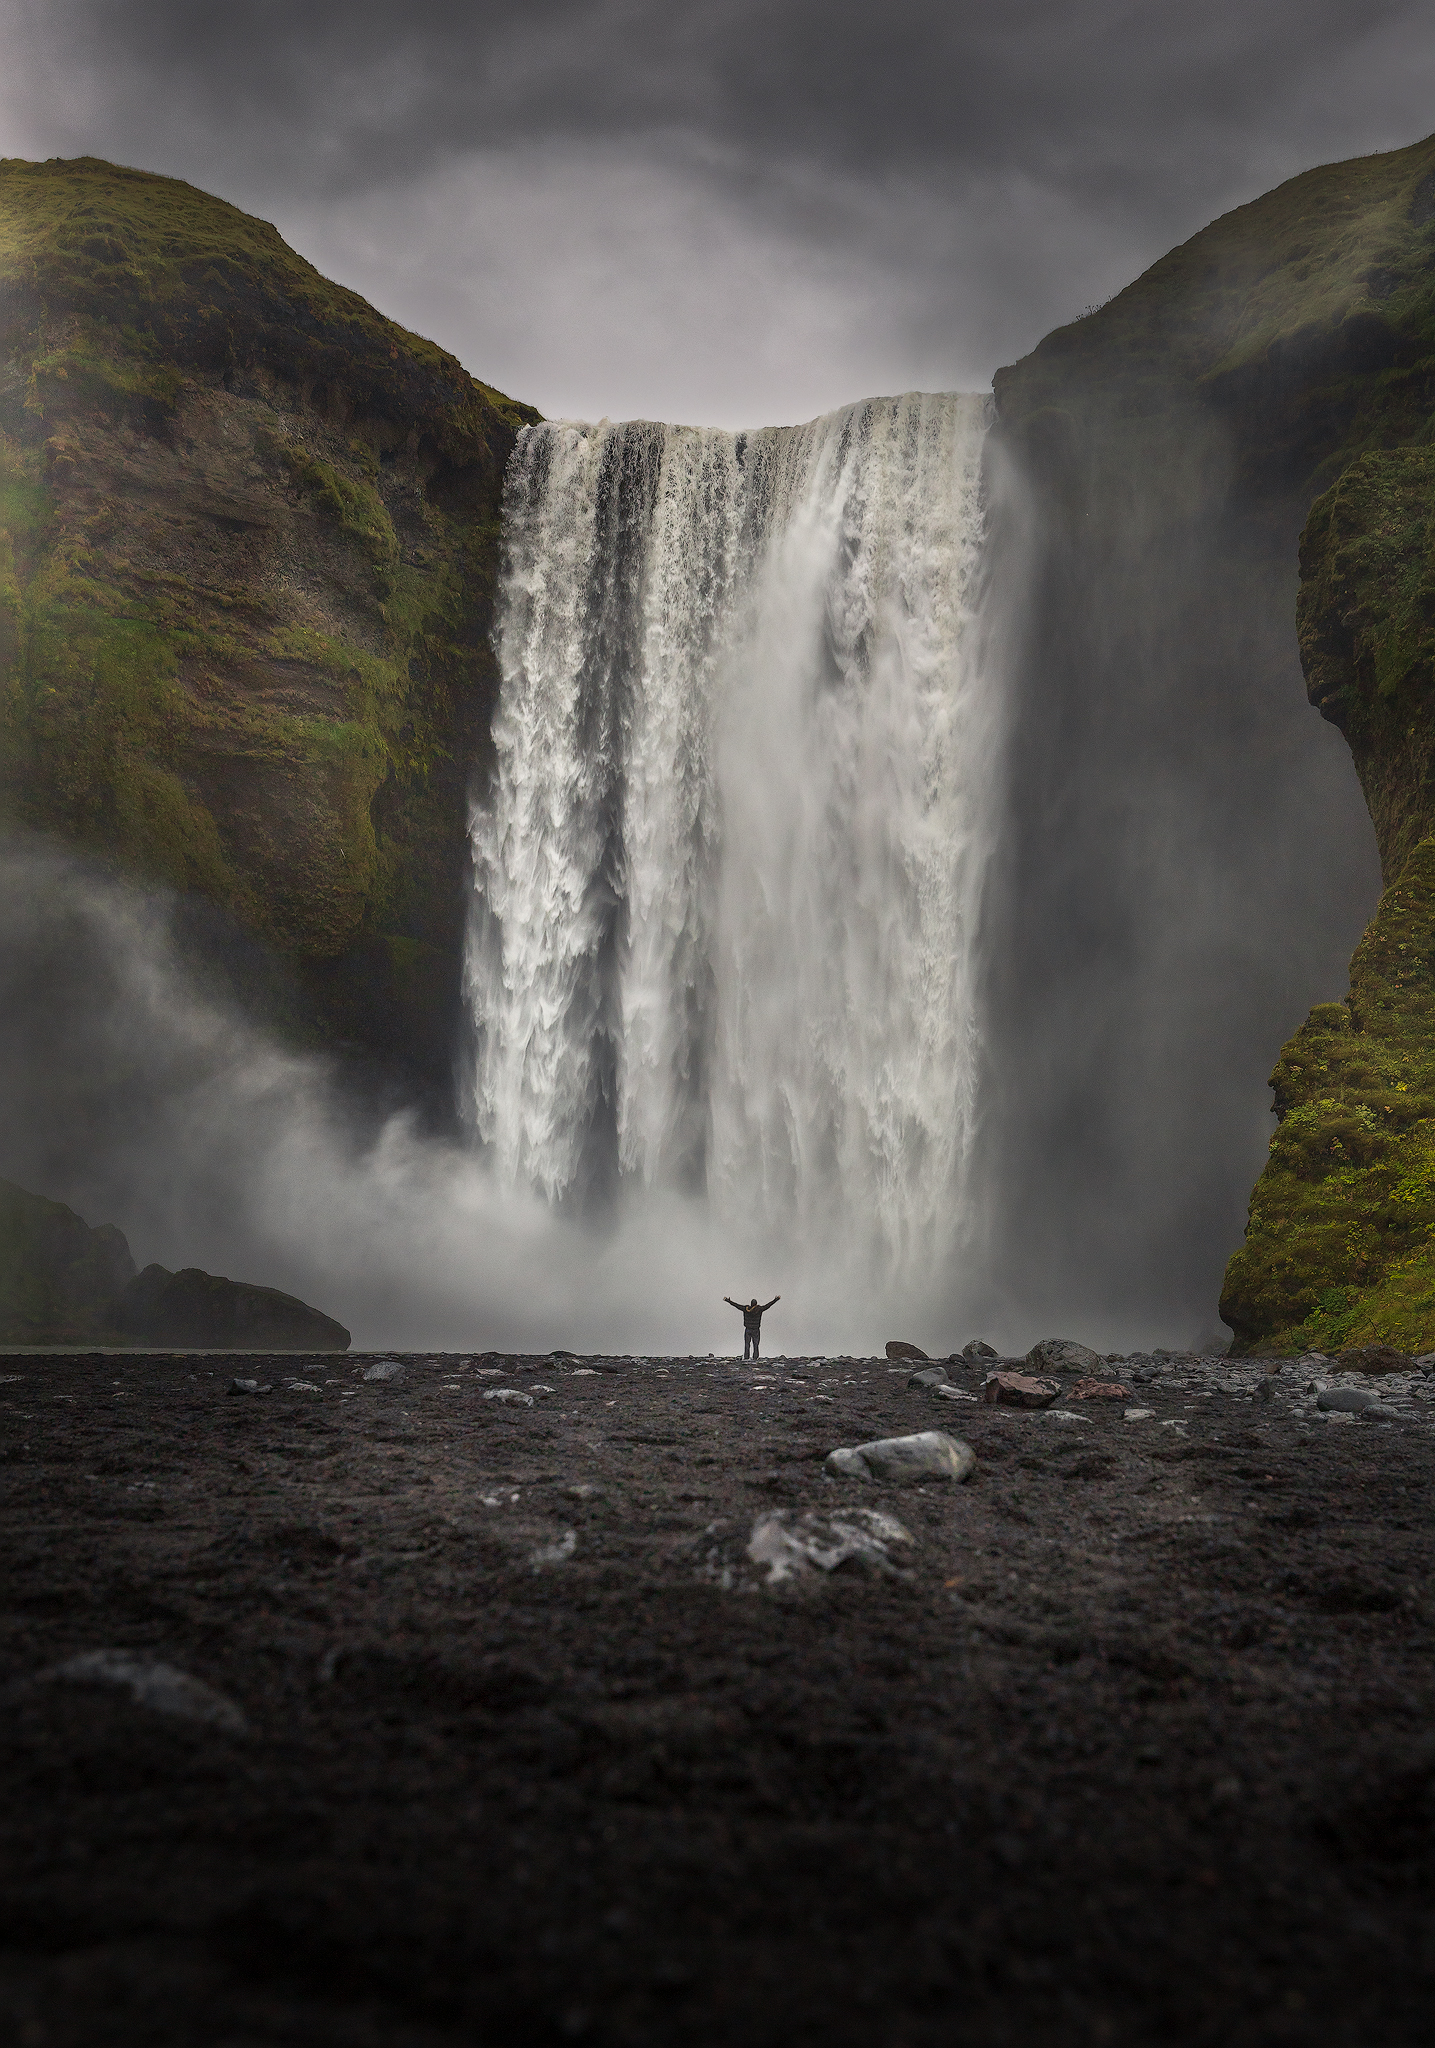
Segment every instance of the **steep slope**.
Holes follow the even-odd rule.
[[[518,426],[537,415],[473,380],[455,360],[317,274],[266,224],[176,181],[86,160],[0,163],[0,796],[8,821],[54,834],[219,911],[189,922],[252,992],[312,1041],[353,1040],[442,1084],[457,1018],[466,782],[485,741],[495,682],[488,637],[503,470]]]
[[[1231,1163],[1249,1149],[1257,1120],[1251,1069],[1340,970],[1378,892],[1369,838],[1343,754],[1302,703],[1299,654],[1310,664],[1320,631],[1335,635],[1310,693],[1351,744],[1392,882],[1424,831],[1425,746],[1416,677],[1421,657],[1423,450],[1435,404],[1435,137],[1404,151],[1312,171],[1214,223],[1097,311],[1057,332],[995,382],[1002,425],[994,470],[998,516],[1030,565],[1011,635],[1016,650],[1010,846],[1005,855],[998,927],[1013,934],[994,969],[996,1235],[1016,1247],[1012,1288],[1049,1287],[1053,1303],[1209,1301],[1240,1219]],[[1331,578],[1316,500],[1340,507],[1335,525],[1382,535],[1362,559],[1371,610],[1364,624],[1317,626],[1313,583]],[[1271,1313],[1228,1285],[1223,1305],[1245,1343],[1270,1339]],[[1336,1282],[1328,1232],[1303,1255],[1305,1304]],[[1334,672],[1352,630],[1365,668],[1384,679],[1350,697]],[[1310,515],[1300,649],[1294,628],[1299,536]],[[1359,972],[1379,979],[1385,954],[1374,941]]]

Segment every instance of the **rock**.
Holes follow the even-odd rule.
[[[483,1396],[485,1400],[497,1401],[504,1404],[530,1406],[534,1405],[533,1395],[518,1389],[510,1388],[495,1388],[484,1390]]]
[[[926,1388],[937,1389],[949,1383],[949,1376],[945,1367],[940,1365],[932,1365],[919,1369],[911,1374],[906,1383],[908,1388]]]
[[[1376,1375],[1410,1372],[1413,1363],[1409,1356],[1383,1344],[1371,1344],[1344,1350],[1339,1355],[1339,1366],[1342,1371]]]
[[[926,1363],[929,1355],[918,1347],[902,1340],[888,1340],[885,1346],[885,1352],[889,1361],[898,1362],[907,1360]]]
[[[1084,1378],[1077,1381],[1068,1391],[1067,1399],[1093,1400],[1097,1399],[1126,1401],[1130,1399],[1130,1390],[1122,1384],[1091,1378]]]
[[[547,1544],[536,1547],[531,1554],[531,1563],[536,1568],[558,1564],[568,1561],[575,1554],[577,1542],[576,1532],[570,1529],[565,1531],[555,1540]]]
[[[228,1392],[234,1395],[257,1395],[271,1390],[268,1384],[262,1385],[256,1379],[237,1377],[230,1380]]]
[[[0,1179],[0,1342],[15,1344],[83,1341],[101,1330],[114,1300],[134,1275],[135,1265],[123,1234],[111,1225],[91,1228],[70,1208]]]
[[[1368,1390],[1349,1388],[1325,1388],[1318,1393],[1316,1405],[1318,1410],[1323,1412],[1357,1414],[1380,1404],[1378,1395]]]
[[[1053,1338],[1039,1341],[1026,1355],[1025,1364],[1035,1375],[1092,1374],[1099,1372],[1105,1361],[1103,1357],[1090,1348],[1072,1340]]]
[[[983,1339],[972,1338],[962,1347],[960,1356],[969,1360],[993,1359],[1002,1355]]]
[[[1032,1377],[1009,1370],[987,1375],[981,1390],[981,1401],[987,1405],[1006,1405],[1026,1409],[1048,1408],[1060,1394],[1060,1383],[1054,1379]]]
[[[1139,1407],[1129,1407],[1124,1412],[1123,1420],[1130,1423],[1144,1421],[1153,1417],[1155,1411],[1149,1408]]]
[[[387,1359],[376,1361],[363,1369],[362,1378],[365,1382],[384,1382],[400,1380],[405,1377],[406,1369],[402,1363],[396,1360]]]
[[[1405,1419],[1400,1411],[1376,1400],[1361,1411],[1358,1419],[1364,1422],[1400,1421]]]
[[[940,1477],[957,1483],[966,1479],[975,1467],[977,1457],[968,1444],[939,1431],[928,1431],[906,1436],[877,1440],[851,1448],[839,1448],[828,1454],[825,1467],[834,1475],[901,1481]]]
[[[98,1650],[77,1656],[40,1674],[39,1682],[59,1682],[127,1689],[135,1704],[168,1715],[214,1726],[234,1735],[246,1732],[245,1716],[234,1702],[176,1667],[133,1652],[121,1650]]]
[[[349,1349],[350,1332],[330,1317],[279,1290],[238,1282],[190,1268],[173,1273],[154,1263],[130,1280],[110,1312],[110,1328],[128,1342],[167,1348],[190,1349],[292,1350],[329,1352]]]
[[[766,1584],[779,1584],[817,1569],[829,1573],[852,1561],[886,1574],[901,1575],[891,1556],[892,1544],[912,1544],[913,1538],[896,1518],[876,1510],[858,1508],[828,1517],[810,1512],[797,1518],[782,1510],[762,1514],[755,1520],[747,1547],[748,1557],[756,1564],[768,1566]]]

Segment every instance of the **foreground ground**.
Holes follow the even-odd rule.
[[[1287,1368],[1260,1399],[1261,1368],[1160,1361],[1136,1400],[1021,1414],[914,1390],[885,1362],[413,1357],[382,1379],[370,1359],[103,1356],[1,1358],[0,2037],[21,2044],[450,2048],[450,2044],[1212,2043],[1424,2042],[1435,1985],[1435,1765],[1431,1500],[1435,1407],[1402,1386],[1396,1421],[1326,1420],[1300,1399],[1309,1370]],[[832,1446],[934,1426],[969,1440],[980,1460],[970,1483],[896,1489],[825,1476]],[[755,1520],[780,1510],[798,1541],[865,1529],[856,1506],[897,1516],[906,1532],[839,1567],[779,1577],[747,1554]],[[131,1653],[62,1677],[55,1669],[96,1650]],[[271,1391],[230,1393],[236,1372]],[[152,1673],[173,1666],[212,1692]]]

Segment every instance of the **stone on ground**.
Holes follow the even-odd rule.
[[[899,1572],[889,1553],[892,1543],[910,1544],[914,1538],[896,1518],[876,1510],[858,1508],[830,1517],[811,1512],[797,1517],[784,1510],[771,1511],[756,1518],[746,1550],[753,1564],[768,1565],[767,1584],[779,1584],[817,1569],[830,1573],[850,1561],[893,1576]]]
[[[886,1356],[891,1361],[898,1362],[906,1360],[924,1363],[928,1361],[928,1354],[918,1347],[903,1340],[887,1340],[885,1347]]]
[[[1318,1394],[1316,1405],[1318,1410],[1324,1412],[1358,1414],[1369,1408],[1379,1405],[1379,1396],[1372,1391],[1352,1388],[1326,1388]]]
[[[981,1399],[985,1405],[1004,1405],[1027,1409],[1049,1408],[1060,1394],[1060,1382],[1051,1378],[1041,1378],[1008,1371],[988,1374],[982,1386]]]
[[[963,1346],[959,1355],[968,1360],[993,1359],[1001,1355],[997,1350],[984,1340],[979,1338],[971,1338]]]
[[[1339,1354],[1339,1366],[1342,1371],[1377,1375],[1391,1373],[1408,1373],[1412,1368],[1412,1361],[1409,1356],[1383,1344],[1371,1344],[1347,1349]]]
[[[1106,1362],[1102,1355],[1075,1341],[1057,1337],[1039,1341],[1026,1355],[1025,1364],[1035,1374],[1098,1374]]]
[[[156,1712],[217,1727],[227,1733],[244,1733],[247,1721],[236,1703],[175,1666],[131,1651],[104,1649],[83,1653],[39,1674],[39,1681],[108,1687],[127,1691],[135,1704]]]
[[[1078,1400],[1129,1400],[1131,1391],[1120,1383],[1090,1378],[1081,1378],[1069,1390],[1067,1398]]]
[[[907,1381],[908,1388],[938,1388],[949,1383],[949,1376],[944,1365],[930,1365],[919,1369],[911,1374]]]
[[[825,1460],[828,1471],[839,1476],[881,1479],[898,1482],[936,1477],[957,1482],[965,1480],[975,1468],[976,1456],[969,1445],[940,1431],[926,1431],[907,1436],[876,1440],[854,1447],[834,1449]]]

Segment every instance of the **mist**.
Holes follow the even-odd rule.
[[[670,1193],[629,1194],[599,1223],[585,1222],[497,1182],[478,1151],[423,1132],[410,1113],[376,1114],[332,1059],[295,1054],[207,986],[176,940],[176,899],[121,882],[76,857],[23,838],[0,849],[0,1175],[71,1206],[90,1223],[117,1223],[140,1264],[191,1265],[294,1293],[347,1324],[358,1348],[674,1353],[741,1352],[741,1322],[722,1296],[783,1295],[764,1332],[770,1352],[874,1352],[894,1333],[939,1342],[934,1302],[876,1296],[832,1259],[785,1265],[758,1233],[718,1225],[701,1202]]]

